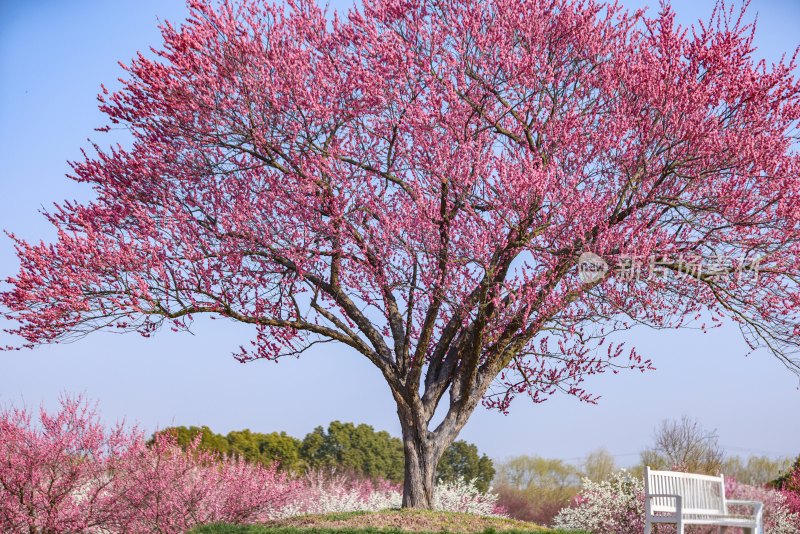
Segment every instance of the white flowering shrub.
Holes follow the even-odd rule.
[[[377,483],[367,480],[354,480],[344,476],[319,472],[313,472],[306,475],[302,481],[303,490],[296,493],[293,502],[283,508],[279,515],[284,518],[298,515],[313,514],[321,514],[357,511],[376,511],[384,509],[401,507],[402,495],[399,488],[395,485],[384,482]]]
[[[461,479],[451,482],[440,482],[435,488],[433,506],[435,510],[470,513],[481,515],[501,515],[497,503],[499,496],[490,490],[484,493],[477,489],[473,481],[466,481]]]
[[[302,490],[296,491],[292,502],[281,509],[278,515],[282,518],[308,514],[322,514],[357,511],[376,511],[402,507],[402,493],[399,486],[384,482],[372,482],[368,480],[351,480],[343,476],[334,476],[316,472],[308,475],[303,479]],[[499,496],[491,492],[484,493],[477,489],[472,481],[459,480],[448,483],[439,483],[434,490],[434,510],[470,513],[484,515],[502,515],[497,504]]]
[[[554,520],[554,526],[562,529],[584,531],[594,534],[641,534],[644,528],[643,481],[623,470],[615,474],[608,480],[601,482],[593,482],[587,478],[583,480],[583,488],[575,500],[573,506],[562,509]]]
[[[358,511],[376,511],[393,508],[399,508],[402,503],[402,494],[397,490],[386,489],[382,490],[374,489],[370,492],[364,492],[362,488],[343,488],[332,487],[319,494],[317,499],[311,502],[306,513],[324,514],[328,513]]]

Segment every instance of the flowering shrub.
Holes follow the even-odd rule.
[[[555,518],[555,526],[569,530],[581,530],[596,534],[640,534],[644,527],[644,497],[643,482],[622,470],[613,476],[608,482],[597,483],[584,479],[582,492],[577,496],[572,507],[563,509]],[[741,484],[732,479],[726,479],[726,497],[730,499],[759,501],[764,503],[764,526],[766,534],[800,534],[800,516],[792,512],[787,505],[785,496],[775,490]],[[695,527],[690,532],[697,534],[709,534],[717,532],[716,528]],[[666,525],[659,528],[672,528]]]
[[[62,397],[60,410],[54,415],[48,414],[43,408],[39,410],[38,424],[34,424],[31,413],[25,409],[7,408],[0,409],[0,532],[89,532],[106,523],[120,511],[107,486],[115,481],[117,472],[131,447],[140,437],[136,430],[126,433],[120,425],[108,431],[99,423],[95,409],[78,397],[71,399]]]
[[[781,484],[781,492],[786,499],[786,506],[794,513],[800,515],[800,458],[798,458],[794,465]]]
[[[304,514],[319,514],[354,511],[376,511],[400,507],[402,503],[402,494],[400,486],[384,481],[371,481],[367,479],[350,479],[341,475],[327,474],[317,471],[304,476],[302,489],[293,496],[293,501],[280,511],[281,518]],[[452,482],[441,482],[436,486],[434,496],[434,509],[443,511],[460,512],[484,515],[504,515],[502,508],[497,505],[498,496],[490,491],[485,493],[480,491],[473,481],[465,481],[460,479]]]
[[[764,503],[764,527],[766,534],[800,534],[800,515],[795,513],[787,506],[786,497],[780,492],[769,488],[752,486],[738,483],[733,478],[726,479],[725,489],[726,497],[730,499],[759,501]],[[732,507],[731,512],[736,513],[736,509]]]
[[[268,520],[279,516],[281,509],[287,506],[300,485],[277,471],[276,466],[265,466],[247,463],[240,459],[218,456],[199,449],[197,440],[184,452],[170,435],[159,435],[149,448],[138,442],[125,459],[121,474],[110,488],[110,492],[116,496],[124,506],[112,526],[119,531],[143,533],[181,533],[198,524],[213,522],[246,523]]]
[[[377,510],[401,507],[402,497],[399,486],[386,482],[351,478],[315,472],[298,479],[277,471],[277,465],[265,466],[201,450],[199,436],[184,452],[170,433],[160,433],[149,446],[137,429],[126,431],[121,425],[107,431],[99,421],[96,411],[78,397],[62,399],[60,409],[54,416],[41,409],[36,425],[28,411],[20,409],[0,410],[0,532],[95,533],[113,534],[126,532],[172,534],[186,531],[199,524],[214,522],[251,523],[303,514]],[[435,503],[437,509],[490,515],[497,513],[497,495],[481,493],[472,482],[459,481],[437,485]]]
[[[437,510],[469,513],[483,515],[504,515],[503,511],[498,505],[499,496],[490,490],[484,493],[475,486],[474,481],[466,481],[461,478],[451,482],[441,482],[435,487],[433,507]]]
[[[575,499],[573,506],[565,508],[555,517],[554,524],[558,529],[586,531],[595,534],[640,534],[644,528],[644,490],[642,481],[623,470],[614,474],[608,481],[594,482],[587,478],[583,480],[583,489]]]
[[[401,507],[402,497],[398,486],[384,481],[375,482],[368,479],[349,478],[340,474],[314,471],[305,475],[300,481],[300,486],[293,496],[292,501],[279,511],[279,517],[288,517],[305,514],[319,514],[355,511],[373,511]]]
[[[37,426],[28,411],[21,409],[3,409],[0,415],[0,532],[46,532],[55,534],[71,532],[156,532],[165,534],[183,532],[200,523],[219,521],[242,523],[266,520],[278,516],[302,486],[298,481],[289,480],[273,466],[254,465],[232,458],[222,458],[199,450],[196,443],[186,452],[182,451],[170,435],[160,435],[149,448],[138,430],[125,431],[120,425],[107,432],[101,424],[95,410],[79,398],[62,398],[59,411],[53,416],[41,409]]]

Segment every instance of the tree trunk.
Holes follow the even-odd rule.
[[[404,476],[403,498],[402,507],[407,508],[419,508],[430,509],[433,505],[433,494],[436,478],[436,470],[441,454],[437,454],[438,448],[432,440],[421,437],[416,429],[403,425],[403,439],[405,463]],[[422,430],[427,433],[427,428]]]
[[[456,438],[458,431],[442,432],[430,432],[427,427],[428,422],[423,413],[416,411],[405,403],[398,401],[398,413],[401,425],[404,450],[404,482],[402,508],[410,508],[431,509],[433,505],[434,491],[438,464],[444,452]]]

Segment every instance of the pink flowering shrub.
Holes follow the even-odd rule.
[[[800,516],[800,493],[788,490],[784,490],[780,492],[782,493],[786,500],[786,504],[787,508],[791,510],[796,515]]]
[[[787,500],[784,494],[771,488],[751,486],[739,483],[731,478],[727,478],[725,491],[727,499],[761,501],[764,505],[764,527],[766,534],[800,534],[800,516],[787,505]],[[731,507],[731,512],[736,513],[737,509]]]
[[[787,478],[783,483],[781,488],[781,492],[784,496],[786,500],[786,504],[789,509],[800,516],[800,459],[795,463]]]
[[[184,452],[171,434],[159,434],[149,446],[138,429],[125,430],[120,424],[108,431],[100,422],[96,411],[81,398],[64,397],[55,415],[40,409],[37,422],[25,409],[0,409],[0,532],[63,533],[148,533],[175,534],[186,531],[199,524],[218,522],[245,524],[302,514],[340,512],[361,510],[370,511],[400,507],[402,499],[401,488],[391,483],[316,472],[297,479],[277,470],[277,465],[265,466],[230,457],[222,457],[199,448],[199,438]],[[472,483],[461,481],[436,487],[435,507],[443,510],[497,515],[497,495],[480,493]]]
[[[122,476],[118,476],[110,491],[120,499],[123,511],[117,515],[114,529],[127,532],[168,534],[184,532],[196,525],[210,522],[251,523],[277,518],[300,487],[300,483],[288,479],[286,475],[278,472],[275,465],[265,466],[247,463],[238,458],[220,457],[198,448],[199,440],[192,444],[188,451],[183,451],[170,435],[158,435],[151,446],[147,447],[139,443],[125,459]]]
[[[108,431],[99,423],[95,409],[80,398],[61,398],[59,411],[51,415],[41,408],[35,425],[31,413],[25,409],[9,408],[0,409],[0,532],[44,532],[57,534],[64,532],[91,532],[106,524],[119,513],[120,509],[113,493],[109,489],[116,481],[120,469],[131,448],[142,439],[136,431],[125,432],[120,425]]]
[[[576,498],[572,506],[564,509],[556,516],[554,523],[556,527],[568,530],[580,530],[596,534],[642,534],[644,527],[644,490],[642,481],[622,470],[606,482],[595,483],[585,478],[582,490]],[[781,492],[771,489],[740,484],[732,479],[726,479],[726,495],[727,499],[761,501],[764,505],[764,528],[766,534],[800,534],[800,515],[793,513],[787,504],[786,498]],[[694,534],[716,534],[717,528],[691,527],[686,530]],[[659,534],[675,531],[674,527],[670,525],[659,525]],[[736,532],[736,529],[729,529],[729,533]],[[732,507],[731,512],[736,513],[736,509]]]
[[[53,416],[42,409],[35,424],[29,411],[22,409],[3,409],[0,413],[0,532],[73,533],[157,532],[164,534],[183,532],[197,524],[209,522],[249,523],[279,517],[291,500],[304,492],[303,484],[276,471],[276,466],[253,465],[235,458],[221,458],[199,450],[196,443],[188,452],[182,451],[170,436],[160,435],[150,447],[137,430],[125,431],[121,425],[107,432],[101,424],[95,410],[78,397],[62,399],[60,408]]]

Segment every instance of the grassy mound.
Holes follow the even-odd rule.
[[[502,532],[506,534],[523,533],[533,533],[566,534],[565,532],[549,529],[527,522],[511,519],[482,516],[470,514],[408,509],[404,510],[388,510],[380,512],[357,512],[300,516],[277,521],[262,525],[205,525],[192,530],[192,534],[398,534],[406,532],[423,533],[447,533],[469,534]]]

